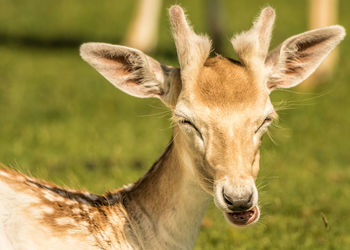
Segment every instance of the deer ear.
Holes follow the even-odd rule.
[[[116,87],[128,94],[133,96],[142,98],[155,97],[162,99],[168,94],[170,88],[168,78],[170,71],[174,70],[174,68],[168,67],[159,63],[159,62],[138,50],[122,46],[100,43],[86,43],[81,46],[80,51],[81,57],[99,72],[103,76]]]
[[[268,88],[272,90],[276,88],[288,88],[293,87],[300,83],[315,71],[315,70],[331,51],[338,45],[345,35],[345,29],[341,26],[336,25],[313,30],[291,37],[269,53],[265,61],[265,65],[269,70]]]

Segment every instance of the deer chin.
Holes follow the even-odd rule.
[[[244,227],[255,223],[259,220],[260,214],[259,208],[256,206],[255,206],[249,210],[245,211],[229,212],[227,213],[226,211],[224,214],[227,221],[231,224],[235,226],[242,227]]]

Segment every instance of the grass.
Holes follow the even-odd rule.
[[[130,97],[116,90],[79,58],[78,48],[45,46],[52,41],[58,41],[63,38],[75,44],[87,40],[98,40],[119,43],[122,39],[134,2],[87,1],[56,1],[57,5],[36,0],[24,1],[5,0],[0,3],[0,161],[14,168],[61,185],[76,188],[83,188],[99,193],[133,182],[143,174],[162,151],[170,138],[171,132],[168,111],[156,100],[143,100]],[[307,94],[293,91],[276,91],[272,96],[273,102],[286,101],[290,109],[279,111],[281,128],[270,131],[277,144],[273,144],[266,136],[262,148],[261,169],[258,182],[263,215],[259,224],[245,229],[232,228],[225,221],[220,211],[212,203],[207,212],[194,249],[346,249],[350,244],[350,219],[348,215],[350,195],[350,100],[349,95],[350,63],[346,55],[350,54],[350,44],[347,38],[342,44],[340,61],[333,78],[322,85],[316,92]],[[247,28],[260,7],[270,4],[277,9],[278,16],[273,44],[275,45],[283,39],[306,29],[304,1],[296,1],[291,4],[286,1],[255,1],[244,3],[240,1],[226,1],[227,34]],[[176,65],[175,49],[169,34],[168,22],[164,13],[162,19],[159,48],[153,55],[157,59]],[[197,30],[205,32],[205,15],[200,1],[183,2]],[[347,13],[350,4],[342,0],[339,10],[340,23],[346,26],[350,23],[350,18]],[[29,37],[33,42],[28,46],[20,41]],[[174,1],[165,1],[164,8],[169,6]],[[232,56],[228,42],[225,51]]]

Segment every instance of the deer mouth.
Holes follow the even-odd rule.
[[[242,211],[226,213],[225,214],[226,219],[231,223],[237,226],[246,226],[251,224],[257,221],[259,217],[260,213],[258,207],[256,206],[251,209],[246,211]]]

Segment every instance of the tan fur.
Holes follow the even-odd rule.
[[[163,155],[141,179],[133,184],[102,196],[91,194],[85,191],[67,190],[6,169],[0,170],[0,249],[186,249],[192,248],[202,217],[211,197],[231,224],[244,225],[255,223],[259,219],[258,192],[255,183],[259,169],[261,139],[271,123],[277,117],[269,96],[272,89],[294,86],[310,74],[345,35],[344,29],[338,25],[304,33],[290,38],[268,54],[268,50],[275,13],[272,8],[265,8],[251,29],[236,36],[232,43],[241,63],[219,56],[209,58],[210,41],[207,37],[194,34],[180,6],[172,6],[169,11],[172,28],[180,65],[180,69],[164,65],[140,51],[122,46],[99,43],[88,43],[81,46],[81,56],[117,88],[131,95],[143,98],[157,97],[171,109],[173,116],[173,137]],[[254,215],[246,224],[241,224],[233,219],[233,214],[243,210]]]
[[[244,105],[257,99],[259,85],[255,81],[252,75],[247,72],[246,68],[238,63],[229,60],[220,56],[210,58],[205,62],[204,67],[201,68],[198,79],[195,85],[194,93],[198,94],[198,99],[204,104],[210,106],[227,106],[230,108],[234,107],[237,108],[237,105]]]

